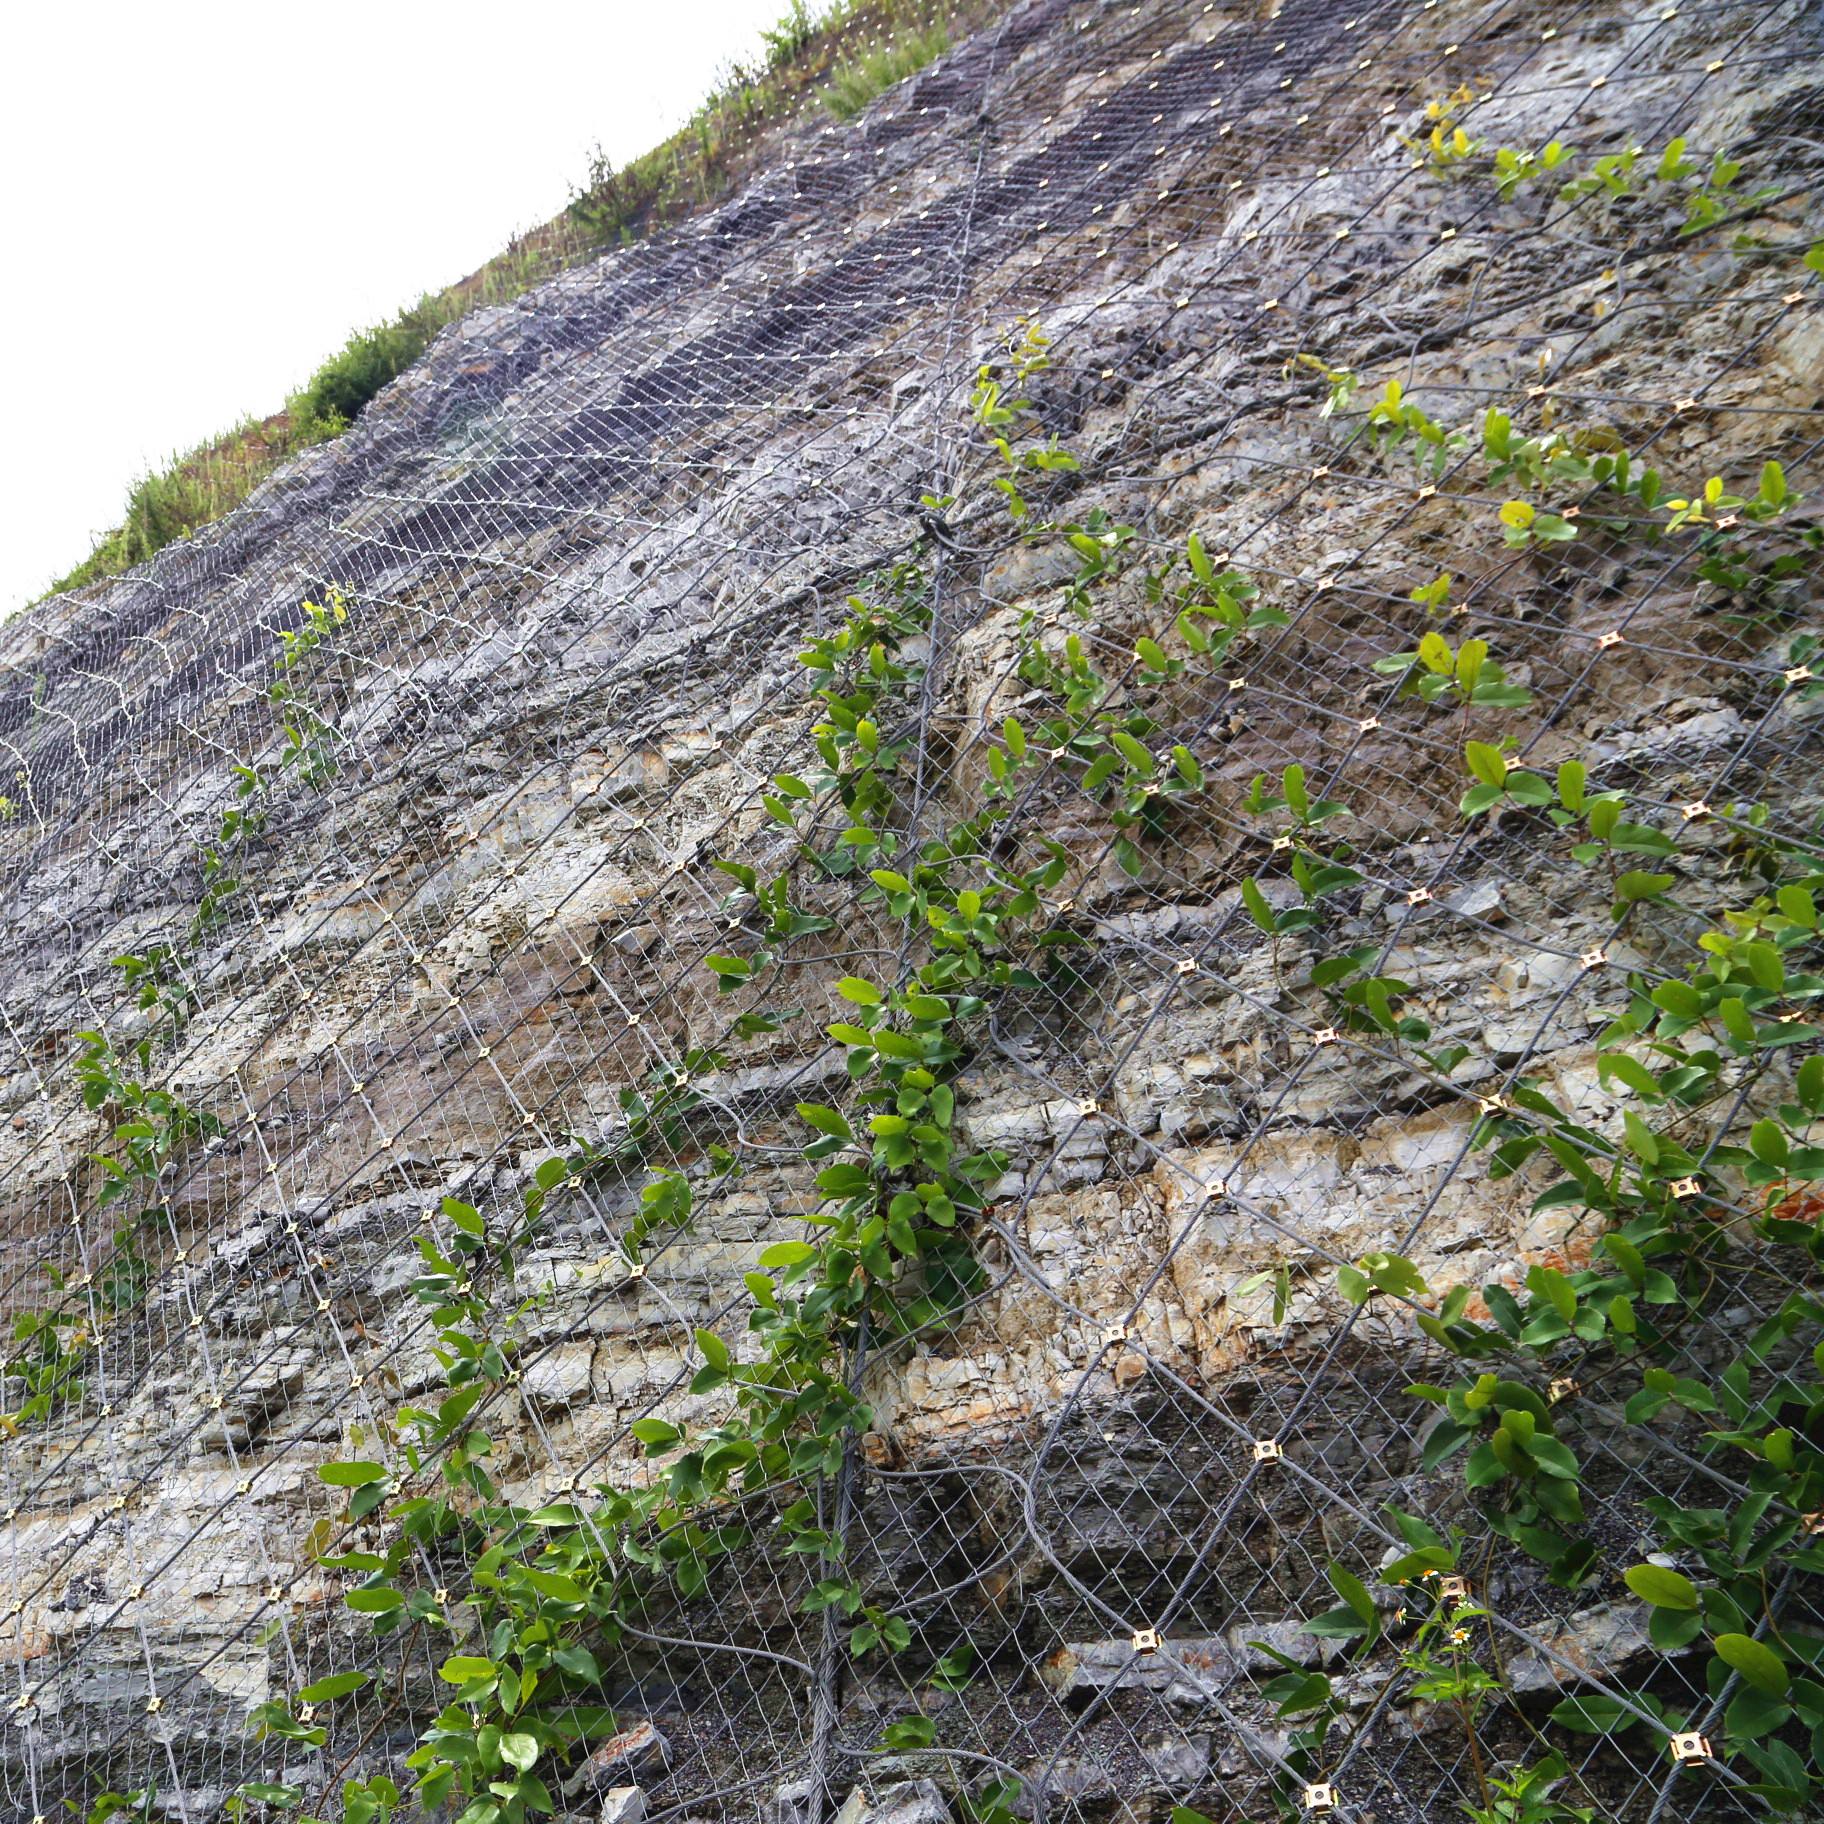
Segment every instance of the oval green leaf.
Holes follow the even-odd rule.
[[[330,1486],[351,1488],[364,1486],[385,1479],[388,1472],[383,1464],[366,1461],[338,1461],[318,1466],[317,1472],[321,1480]]]
[[[1699,1604],[1697,1588],[1688,1578],[1669,1568],[1647,1563],[1632,1566],[1624,1572],[1624,1581],[1635,1594],[1655,1608],[1695,1612]]]
[[[1777,1653],[1760,1641],[1741,1633],[1724,1633],[1715,1637],[1713,1644],[1717,1656],[1755,1688],[1772,1696],[1782,1696],[1788,1688],[1789,1678],[1783,1661]]]

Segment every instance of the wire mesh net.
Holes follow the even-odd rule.
[[[1747,1018],[1749,1047],[1691,1089],[1662,1045],[1614,1066],[1614,1021],[1679,1011],[1729,909],[1815,868],[1817,269],[1802,260],[1819,140],[1818,18],[1800,5],[1019,5],[848,125],[800,123],[767,173],[722,209],[463,320],[341,439],[137,573],[0,627],[5,969],[4,1812],[161,1816],[751,1818],[773,1824],[1230,1817],[1697,1817],[1803,1805],[1819,1612],[1808,1515],[1761,1473],[1808,1446],[1811,1254],[1772,1246],[1817,1220],[1805,1120],[1807,901],[1762,899],[1733,1012],[1701,1009],[1710,1057]],[[1693,1270],[1604,1239],[1651,1194],[1709,1219]],[[915,1036],[884,1102],[881,996]],[[844,1201],[878,1196],[883,1240],[830,1230]],[[1480,1481],[1448,1446],[1539,1452]],[[1727,1576],[1694,1513],[1740,1523]],[[1721,1606],[1771,1562],[1763,1613]],[[1730,1454],[1722,1429],[1789,1439]]]

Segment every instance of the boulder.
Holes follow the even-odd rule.
[[[634,1781],[652,1782],[666,1774],[672,1761],[669,1739],[649,1720],[639,1720],[629,1724],[593,1749],[580,1770],[583,1782],[594,1791],[606,1795],[622,1789]]]
[[[866,1788],[857,1786],[848,1796],[836,1815],[835,1824],[952,1824],[952,1811],[938,1786],[932,1780],[918,1780],[877,1787],[871,1796]]]

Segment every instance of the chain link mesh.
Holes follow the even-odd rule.
[[[1564,1752],[1572,1801],[1616,1820],[1757,1813],[1744,1769],[1676,1764],[1651,1728],[1595,1737],[1548,1724],[1567,1695],[1656,1700],[1721,1740],[1701,1661],[1656,1650],[1614,1574],[1566,1590],[1502,1549],[1458,1475],[1421,1464],[1432,1411],[1406,1389],[1450,1371],[1397,1300],[1349,1306],[1335,1270],[1384,1249],[1441,1287],[1590,1262],[1592,1219],[1533,1207],[1534,1177],[1491,1178],[1471,1139],[1525,1079],[1604,1132],[1615,1101],[1591,1049],[1630,972],[1675,977],[1759,842],[1816,853],[1816,699],[1790,656],[1815,604],[1804,568],[1765,613],[1720,612],[1691,541],[1585,537],[1517,553],[1491,535],[1502,492],[1458,452],[1421,468],[1346,437],[1301,353],[1471,424],[1490,406],[1602,431],[1676,476],[1749,473],[1774,456],[1803,493],[1819,447],[1817,284],[1798,263],[1818,148],[1817,16],[1796,4],[1035,4],[1016,7],[848,126],[797,126],[774,167],[728,206],[459,323],[337,443],[305,455],[240,510],[115,584],[23,612],[0,629],[5,895],[5,1309],[69,1313],[82,1369],[4,1448],[2,1811],[23,1821],[155,1786],[157,1813],[201,1824],[245,1782],[292,1783],[329,1816],[342,1778],[392,1771],[450,1693],[437,1668],[472,1639],[460,1554],[413,1548],[440,1615],[376,1646],[324,1552],[371,1545],[314,1472],[385,1447],[398,1406],[437,1394],[436,1332],[409,1292],[419,1236],[447,1240],[446,1195],[509,1221],[546,1158],[585,1155],[516,1264],[517,1357],[473,1412],[504,1486],[530,1507],[654,1474],[630,1427],[713,1416],[696,1332],[744,1347],[747,1271],[816,1204],[794,1105],[840,1092],[831,984],[899,973],[909,940],[857,877],[821,881],[769,996],[722,995],[707,964],[761,928],[717,859],[776,872],[794,849],[762,796],[816,762],[803,642],[915,562],[931,623],[903,721],[906,846],[978,809],[986,748],[1033,700],[1020,629],[1124,678],[1161,617],[1139,582],[1195,529],[1285,617],[1233,660],[1172,679],[1159,714],[1210,780],[1131,871],[1061,753],[1039,771],[1019,815],[1069,857],[1051,927],[1081,939],[1042,988],[993,996],[958,1084],[959,1120],[1009,1162],[976,1229],[981,1274],[961,1309],[904,1338],[849,1339],[842,1370],[873,1415],[840,1464],[731,1497],[705,1589],[651,1585],[597,1654],[612,1725],[549,1775],[561,1813],[637,1786],[649,1815],[813,1824],[984,1818],[998,1782],[1022,1819],[1261,1818],[1276,1804],[1379,1824],[1487,1804],[1489,1771]],[[1530,692],[1516,764],[1594,753],[1594,776],[1691,844],[1690,874],[1616,936],[1605,895],[1531,824],[1460,820],[1462,717],[1420,712],[1374,665],[1428,625],[1410,592],[1445,568],[1457,578],[1446,632],[1476,632]],[[1442,1083],[1384,1035],[1337,1029],[1299,983],[1318,950],[1257,929],[1238,890],[1267,857],[1247,783],[1297,763],[1347,814],[1359,887],[1342,923],[1469,1059]],[[1639,206],[1439,175],[1423,138],[1460,84],[1484,145],[1732,149],[1767,186],[1746,252]],[[1583,1462],[1588,1531],[1615,1567],[1661,1549],[1644,1497],[1733,1509],[1748,1491],[1692,1412],[1642,1434],[1625,1362],[1594,1346],[1554,1409]],[[1358,1657],[1300,1627],[1405,1549],[1387,1506],[1462,1529],[1478,1654],[1503,1689],[1475,1714],[1413,1700],[1393,1645]],[[1039,484],[1046,512],[1131,526],[1130,575],[1084,624],[1054,606],[1069,569],[1001,511],[966,401],[1019,317],[1054,338],[1031,399],[1082,468]],[[162,1034],[111,959],[163,946],[184,1007],[156,1081],[207,1119],[170,1160],[151,1221],[120,1232],[74,1034]],[[828,1568],[772,1525],[800,1497],[840,1542],[847,1575],[911,1632],[903,1654],[856,1659],[834,1614],[804,1607]],[[1755,1255],[1677,1344],[1689,1373],[1711,1375],[1794,1288]],[[380,1668],[314,1752],[246,1729],[249,1707],[350,1668]],[[1331,1671],[1344,1714],[1309,1770],[1265,1684],[1288,1666]],[[653,1166],[698,1184],[692,1227],[621,1249]],[[632,1103],[669,1088],[676,1109],[628,1160]],[[347,609],[285,669],[305,599]],[[279,779],[241,838],[237,765]],[[1793,1626],[1819,1625],[1802,1576],[1777,1593]],[[918,1711],[931,1743],[884,1750],[883,1730]],[[809,1012],[757,1033],[737,1023],[758,1004]]]

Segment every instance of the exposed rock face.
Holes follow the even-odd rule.
[[[1461,726],[1371,670],[1429,624],[1408,593],[1441,571],[1534,704],[1505,721],[1541,773],[1575,751],[1649,805],[1776,799],[1775,769],[1814,752],[1816,703],[1779,682],[1794,624],[1722,615],[1680,560],[1594,534],[1544,556],[1501,545],[1497,486],[1340,446],[1300,352],[1360,375],[1364,400],[1398,378],[1452,427],[1491,404],[1612,430],[1681,483],[1779,458],[1806,488],[1824,333],[1790,245],[1803,199],[1775,206],[1763,256],[1739,258],[1647,200],[1567,212],[1549,182],[1501,199],[1485,177],[1435,178],[1398,140],[1462,79],[1487,146],[1737,146],[1760,182],[1801,189],[1820,136],[1817,19],[1800,9],[1254,4],[1100,6],[1033,0],[845,127],[804,126],[771,176],[722,210],[462,323],[335,443],[305,455],[236,516],[87,599],[54,601],[0,628],[7,916],[0,1233],[10,1313],[41,1309],[54,1265],[86,1322],[115,1244],[72,1035],[157,1033],[108,959],[179,944],[195,1002],[156,1079],[220,1126],[182,1149],[140,1250],[148,1282],[86,1358],[81,1387],[6,1444],[0,1565],[5,1816],[157,1780],[163,1810],[201,1821],[245,1778],[324,1787],[335,1770],[244,1731],[248,1706],[359,1662],[367,1629],[306,1543],[332,1505],[315,1467],[373,1446],[398,1405],[442,1387],[412,1280],[442,1197],[517,1211],[540,1161],[626,1134],[624,1091],[702,1046],[694,1112],[665,1155],[708,1184],[707,1147],[740,1146],[745,1170],[630,1277],[615,1247],[639,1205],[640,1173],[601,1174],[555,1201],[517,1268],[519,1374],[484,1409],[497,1474],[527,1503],[649,1474],[629,1423],[712,1416],[719,1396],[690,1394],[699,1325],[742,1340],[742,1273],[814,1201],[791,1104],[837,1093],[843,1065],[822,1035],[835,976],[890,965],[897,932],[836,880],[775,1004],[811,1013],[739,1040],[703,957],[754,941],[760,923],[714,859],[778,868],[791,845],[761,802],[775,774],[816,770],[803,645],[870,573],[919,549],[939,602],[920,723],[934,817],[965,815],[1004,717],[1043,714],[1015,667],[1022,614],[1055,612],[1070,560],[1010,532],[963,411],[975,366],[1029,313],[1057,340],[1032,400],[1082,470],[1035,486],[1051,512],[1131,524],[1145,568],[1194,531],[1250,571],[1286,625],[1177,687],[1165,741],[1190,745],[1210,782],[1131,877],[1114,859],[1105,811],[1053,777],[1035,815],[1070,863],[1059,917],[1086,940],[1075,983],[996,1010],[958,1095],[971,1140],[1010,1155],[980,1242],[986,1280],[955,1327],[867,1357],[848,1564],[875,1601],[916,1621],[932,1655],[971,1646],[975,1682],[909,1698],[892,1670],[831,1668],[827,1624],[799,1609],[819,1567],[754,1543],[707,1595],[648,1615],[616,1650],[604,1698],[639,1739],[566,1800],[583,1813],[935,1824],[1000,1776],[1020,1817],[1152,1819],[1260,1795],[1288,1733],[1258,1692],[1279,1662],[1335,1663],[1298,1622],[1334,1601],[1322,1570],[1392,1500],[1445,1521],[1461,1510],[1418,1470],[1427,1413],[1402,1392],[1425,1366],[1403,1320],[1343,1317],[1330,1264],[1391,1248],[1441,1286],[1587,1257],[1591,1236],[1468,1153],[1479,1102],[1523,1069],[1598,1125],[1613,1114],[1594,1059],[1605,981],[1682,941],[1672,918],[1613,940],[1607,904],[1513,821],[1459,824]],[[1239,896],[1267,853],[1248,782],[1298,761],[1338,800],[1364,877],[1326,943],[1372,945],[1461,1064],[1442,1088],[1391,1046],[1338,1039],[1308,991],[1309,938],[1264,939]],[[1456,1740],[1362,1669],[1343,1690],[1377,1730],[1346,1779],[1363,1818],[1441,1817],[1472,1790]],[[1632,1618],[1532,1585],[1501,1593],[1540,1642],[1508,1667],[1523,1701],[1639,1668]],[[462,1626],[410,1656],[354,1767],[396,1765],[447,1691],[432,1673]],[[273,781],[220,920],[192,936],[240,763]],[[1106,599],[1092,644],[1111,673],[1164,618],[1136,586]],[[294,672],[274,671],[278,636],[333,584],[350,610]],[[1701,820],[1687,838],[1699,882],[1721,877],[1736,839]],[[871,1760],[886,1726],[922,1707],[937,1745]],[[288,676],[332,737],[270,694]],[[931,536],[917,502],[959,496]]]
[[[837,1814],[838,1824],[950,1824],[952,1813],[943,1795],[934,1782],[923,1780],[884,1786],[876,1797],[859,1788],[851,1793]]]

